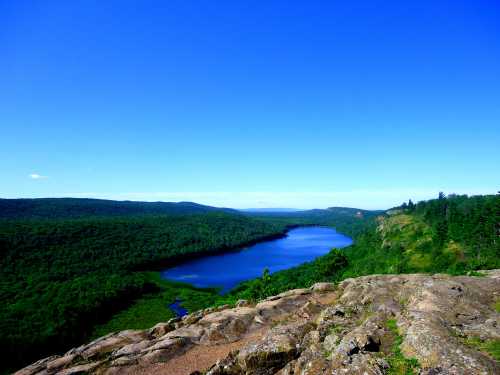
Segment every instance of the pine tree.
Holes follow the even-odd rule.
[[[410,211],[414,211],[415,209],[415,205],[410,198],[408,204],[408,208]]]

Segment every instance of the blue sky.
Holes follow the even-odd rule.
[[[494,193],[500,188],[500,4],[496,1],[237,1],[0,1],[0,197],[78,196],[149,200],[187,200],[234,207],[322,207],[341,205],[384,209],[409,198],[417,200],[435,196],[438,191],[465,193]]]

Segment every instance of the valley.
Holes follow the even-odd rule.
[[[436,273],[443,272],[453,275],[482,275],[479,270],[499,268],[498,222],[499,196],[449,196],[394,208],[385,212],[377,212],[340,208],[295,212],[280,212],[243,214],[224,211],[188,214],[154,215],[108,215],[80,217],[4,219],[0,223],[0,244],[4,255],[2,271],[2,301],[18,302],[2,305],[2,350],[11,353],[12,365],[63,351],[84,341],[127,329],[143,330],[175,318],[176,314],[168,306],[176,301],[177,310],[191,314],[202,310],[235,306],[242,300],[254,303],[292,289],[307,288],[318,282],[339,282],[348,278],[374,274]],[[272,255],[271,264],[279,260],[275,251],[289,227],[307,226],[290,231],[330,231],[329,226],[353,237],[355,243],[339,250],[346,242],[324,244],[320,252],[308,254],[309,260],[305,259],[267,271],[260,263],[258,273],[244,275],[228,284],[222,295],[217,287],[225,283],[210,282],[191,285],[183,275],[192,273],[188,267],[205,264],[206,275],[214,280],[224,271],[206,260],[246,255],[245,250],[233,252],[248,243],[264,250],[254,259],[262,261],[268,251]],[[169,270],[178,270],[179,279],[164,279],[153,266],[170,263]],[[199,256],[230,251],[227,255]],[[233,268],[242,261],[236,258]]]

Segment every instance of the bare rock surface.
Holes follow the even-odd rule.
[[[390,371],[396,348],[399,356],[413,364],[413,372],[419,374],[500,374],[500,363],[481,347],[470,342],[498,342],[500,338],[500,315],[494,308],[500,297],[500,270],[484,271],[485,277],[437,275],[374,275],[345,280],[339,284],[319,283],[308,289],[291,290],[264,300],[255,305],[247,301],[239,301],[236,308],[209,309],[191,314],[184,318],[158,324],[149,330],[113,333],[69,351],[63,355],[43,359],[18,371],[16,375],[69,374],[172,374],[176,375],[205,374],[213,375],[250,374],[262,375],[273,374],[287,375],[330,374],[385,374]]]

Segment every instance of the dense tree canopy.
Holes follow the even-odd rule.
[[[0,219],[50,219],[73,218],[95,216],[124,216],[150,214],[161,215],[181,215],[214,212],[225,212],[236,213],[235,209],[219,208],[199,204],[191,202],[151,202],[129,201],[117,201],[100,199],[78,198],[35,198],[33,199],[0,199]]]
[[[196,215],[164,216],[97,217],[74,219],[0,221],[0,351],[15,363],[26,363],[33,359],[78,344],[89,335],[94,324],[102,321],[128,304],[133,299],[155,288],[155,284],[150,282],[144,272],[135,272],[159,261],[178,258],[211,251],[228,249],[281,233],[282,227],[239,215],[219,213]]]

